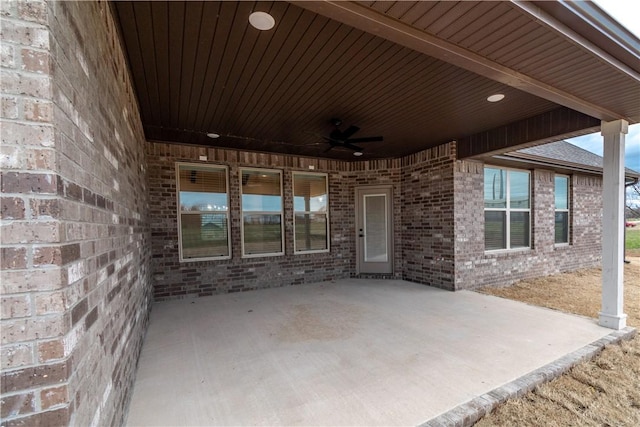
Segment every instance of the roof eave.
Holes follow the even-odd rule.
[[[561,33],[566,37],[596,55],[614,67],[637,80],[640,73],[640,68],[638,60],[640,56],[640,39],[628,30],[592,1],[531,1],[513,1],[512,3],[521,10],[553,30]]]
[[[535,155],[519,152],[512,152],[494,156],[492,158],[503,160],[536,165],[548,167],[554,169],[562,169],[591,174],[599,175],[603,175],[603,168],[554,159],[550,159]],[[625,171],[625,178],[628,179],[635,180],[640,179],[640,173],[634,171],[627,168]]]

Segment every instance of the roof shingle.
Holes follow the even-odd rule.
[[[602,173],[603,165],[603,157],[572,144],[566,141],[557,141],[523,149],[503,154],[503,156],[526,161],[542,162],[552,166],[563,167],[582,170],[586,169],[591,170],[596,173]],[[640,172],[634,170],[629,168],[625,168],[626,174],[628,176],[636,178],[640,177]]]
[[[601,168],[603,167],[603,158],[596,154],[583,149],[566,141],[559,141],[519,150],[516,152],[523,153],[560,161]]]

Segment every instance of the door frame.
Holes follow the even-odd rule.
[[[354,211],[355,215],[354,222],[354,231],[356,263],[356,274],[378,274],[393,275],[395,266],[394,259],[394,249],[395,243],[393,205],[394,188],[393,185],[360,185],[355,188]],[[362,272],[363,265],[362,256],[362,248],[360,232],[361,213],[361,198],[366,194],[376,192],[384,193],[388,196],[387,211],[387,232],[388,252],[390,268],[390,272],[386,273],[380,273]]]

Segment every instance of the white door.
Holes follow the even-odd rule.
[[[356,189],[356,240],[357,270],[358,274],[365,273],[392,274],[393,270],[392,197],[392,187],[386,186],[384,187],[361,187]]]

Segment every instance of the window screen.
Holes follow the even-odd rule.
[[[526,171],[521,171],[490,167],[486,167],[484,171],[485,238],[485,250],[513,249],[530,247],[530,207],[531,203],[530,180],[530,173]]]
[[[294,223],[295,235],[294,244],[296,253],[316,251],[325,251],[329,249],[328,242],[328,199],[327,178],[326,174],[293,173],[294,199]]]
[[[556,175],[554,181],[555,207],[555,219],[554,224],[555,244],[564,244],[569,243],[569,176]]]
[[[274,255],[280,255],[284,253],[282,220],[283,216],[282,189],[282,176],[280,171],[256,169],[241,169],[242,233],[243,256]]]
[[[213,166],[182,164],[177,164],[179,219],[179,244],[181,260],[194,260],[230,257],[227,168],[219,166]]]

